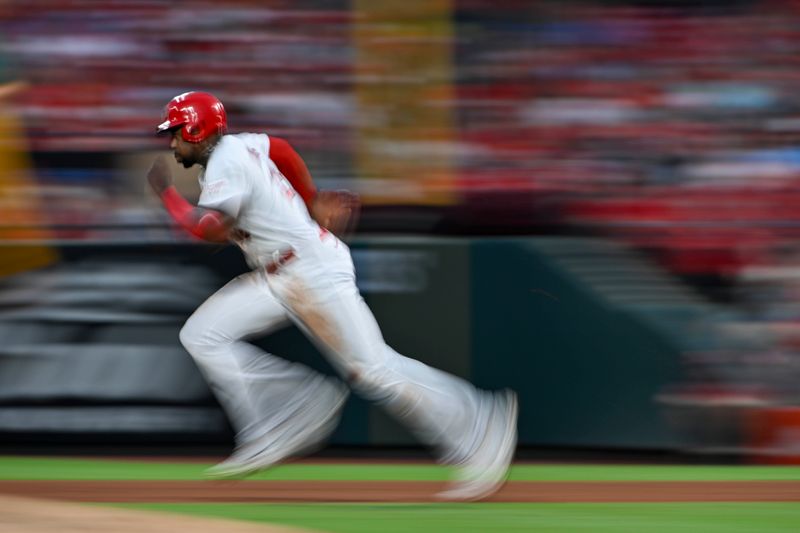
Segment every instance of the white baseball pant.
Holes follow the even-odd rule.
[[[267,353],[246,341],[254,336],[268,334],[291,321],[304,331],[353,389],[367,399],[381,405],[404,424],[424,443],[432,447],[443,462],[456,463],[468,457],[479,444],[487,424],[489,396],[464,380],[399,354],[385,343],[376,320],[358,291],[348,246],[330,235],[318,246],[296,251],[297,256],[270,275],[263,268],[237,277],[209,298],[187,321],[180,334],[181,341],[192,356],[230,419],[240,443],[269,434],[274,446],[279,446],[312,417],[320,417],[330,409],[321,398],[320,387],[332,386],[334,380],[305,366]]]

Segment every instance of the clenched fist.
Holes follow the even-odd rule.
[[[341,238],[353,230],[356,224],[360,210],[360,201],[358,195],[352,192],[344,190],[318,192],[313,201],[311,208],[311,214],[318,224]]]
[[[147,175],[148,182],[157,195],[161,195],[162,192],[173,184],[172,175],[167,158],[162,155],[155,159]]]

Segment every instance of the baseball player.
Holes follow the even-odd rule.
[[[187,168],[199,164],[201,192],[197,207],[188,203],[175,189],[165,156],[155,159],[147,179],[177,223],[196,236],[215,242],[233,241],[240,247],[252,271],[235,278],[204,302],[189,318],[180,333],[180,340],[200,369],[236,430],[236,447],[230,457],[207,472],[217,478],[242,477],[322,446],[335,428],[350,388],[386,409],[435,451],[441,462],[457,465],[457,476],[440,497],[449,500],[478,500],[491,494],[503,484],[517,443],[517,398],[512,391],[491,392],[479,390],[466,381],[399,354],[386,344],[376,321],[358,291],[349,247],[334,233],[347,228],[356,204],[351,194],[316,191],[304,162],[284,140],[257,133],[227,134],[227,117],[222,103],[212,94],[191,91],[175,97],[168,103],[156,132],[170,136],[170,147],[177,161]],[[267,334],[290,323],[297,325],[332,363],[342,381],[264,352],[246,340],[254,336]]]

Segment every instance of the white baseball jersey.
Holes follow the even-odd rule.
[[[271,261],[275,250],[302,250],[312,243],[319,241],[320,228],[310,216],[303,200],[269,157],[270,138],[267,134],[242,133],[223,136],[210,156],[207,166],[200,174],[199,179],[202,190],[198,205],[222,211],[236,220],[236,227],[250,236],[237,242],[251,268],[263,266]]]

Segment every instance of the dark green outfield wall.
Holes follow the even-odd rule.
[[[652,448],[672,447],[678,444],[654,398],[664,385],[678,381],[680,352],[671,340],[625,309],[615,307],[554,262],[540,240],[510,238],[397,243],[360,242],[354,256],[389,250],[420,254],[416,280],[425,279],[418,292],[403,294],[371,292],[369,282],[365,286],[367,299],[383,327],[387,341],[398,350],[465,377],[480,386],[491,389],[511,387],[520,393],[520,442],[529,445]],[[371,413],[370,442],[397,442],[404,434],[377,411]],[[359,274],[369,281],[374,273],[362,267]]]
[[[664,385],[678,379],[679,353],[670,340],[655,332],[633,316],[611,305],[594,294],[591,289],[554,264],[549,255],[541,250],[533,240],[483,240],[472,244],[472,366],[472,375],[476,383],[489,387],[510,386],[520,392],[521,410],[520,438],[522,442],[543,445],[658,447],[674,445],[673,437],[666,427],[654,397]]]
[[[661,387],[679,378],[680,351],[671,336],[634,312],[611,302],[555,259],[552,252],[553,239],[479,239],[361,238],[351,246],[362,292],[381,325],[388,343],[400,352],[467,378],[485,388],[513,387],[521,399],[520,443],[526,445],[649,448],[669,448],[677,445],[654,399]],[[55,316],[47,311],[55,300],[44,298],[34,303],[39,314],[13,308],[0,318],[0,327],[6,332],[21,328],[31,332],[22,340],[7,337],[0,353],[0,379],[15,383],[0,395],[0,432],[11,437],[20,433],[19,418],[26,420],[28,437],[65,429],[46,426],[54,418],[40,415],[43,408],[64,410],[58,424],[76,423],[70,431],[90,441],[101,433],[123,433],[193,436],[194,441],[229,439],[228,430],[214,402],[176,339],[181,324],[199,300],[245,267],[237,251],[193,247],[124,245],[120,246],[61,248],[63,262],[52,271],[85,271],[87,261],[99,272],[123,271],[132,264],[156,265],[157,275],[169,280],[192,268],[200,269],[190,291],[138,306],[134,317],[130,309],[111,315],[102,299],[93,299],[97,314],[76,313],[79,303]],[[356,398],[350,402],[334,441],[341,444],[407,444],[415,441],[383,413]],[[271,351],[331,371],[314,348],[293,328],[257,342]],[[97,364],[104,364],[106,379],[72,387],[67,399],[61,390],[74,374],[77,381]],[[72,361],[60,381],[53,381],[51,394],[36,375],[65,360]],[[125,275],[116,277],[114,307],[125,304],[125,295],[142,295],[141,287],[126,288]],[[135,368],[147,363],[167,374],[157,386]],[[74,410],[76,403],[91,409],[97,423],[88,428]],[[27,282],[25,277],[5,280],[0,296]],[[86,344],[94,344],[95,356],[86,357]],[[35,331],[49,331],[38,343]],[[125,354],[112,346],[127,345]],[[126,416],[114,415],[115,410],[125,409]]]

